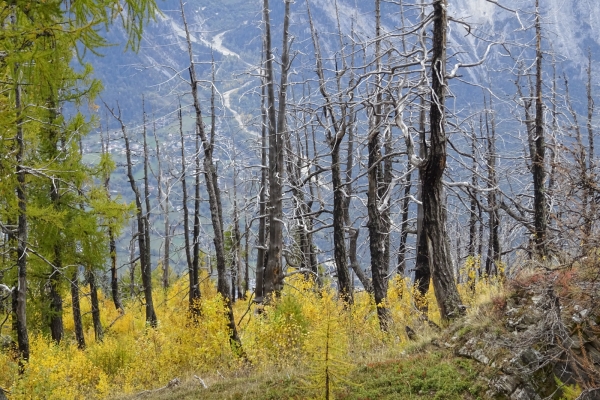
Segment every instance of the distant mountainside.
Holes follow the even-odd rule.
[[[185,4],[186,17],[192,37],[194,57],[200,78],[207,83],[200,89],[205,102],[203,113],[207,117],[212,64],[215,60],[219,147],[217,156],[223,159],[220,163],[225,194],[229,197],[233,172],[231,160],[232,142],[248,163],[258,165],[258,135],[260,131],[260,81],[258,75],[262,44],[262,0],[194,0]],[[535,58],[534,0],[449,0],[448,9],[451,20],[448,33],[448,71],[452,70],[457,63],[478,65],[472,68],[459,68],[457,78],[448,82],[451,93],[448,105],[450,111],[459,113],[482,109],[483,93],[493,93],[494,106],[499,116],[499,130],[506,133],[522,129],[514,117],[515,81],[520,69],[532,68]],[[159,141],[177,157],[178,139],[176,113],[180,100],[184,107],[191,104],[187,82],[189,61],[179,1],[158,1],[163,13],[147,26],[138,53],[124,52],[120,45],[104,49],[102,58],[89,54],[87,60],[93,64],[97,76],[105,83],[102,99],[112,106],[118,103],[130,128],[139,130],[142,119],[142,95],[149,119],[156,119]],[[585,84],[587,79],[588,53],[596,65],[600,59],[600,2],[593,0],[540,0],[543,29],[545,96],[549,99],[552,86],[553,62],[560,82],[568,79],[574,108],[583,114],[586,106]],[[335,71],[339,46],[338,23],[343,34],[342,43],[349,49],[353,42],[357,45],[357,64],[361,64],[360,48],[369,53],[375,35],[374,2],[351,0],[309,0],[327,67]],[[314,54],[305,0],[298,0],[292,4],[291,31],[295,56],[290,75],[292,93],[288,98],[301,97],[305,86],[293,84],[306,81],[313,92],[318,86],[315,70]],[[401,47],[400,28],[416,24],[420,19],[421,8],[403,1],[404,6],[382,1],[384,47]],[[280,54],[284,0],[270,1],[274,52]],[[522,156],[523,144],[518,136],[510,134],[497,144]],[[128,198],[129,188],[124,175],[120,174],[113,179],[114,189]],[[114,43],[125,43],[125,33],[114,28],[108,39]],[[86,151],[98,151],[100,138],[92,134],[86,144]],[[594,90],[598,91],[600,72],[597,68],[592,71]],[[99,118],[103,125],[112,124],[100,108]],[[191,120],[185,123],[188,134],[192,129]],[[187,141],[188,151],[193,153],[193,142]],[[119,142],[113,146],[118,155]],[[485,62],[479,63],[486,54]]]
[[[103,98],[109,102],[118,100],[127,119],[141,121],[140,96],[144,94],[158,116],[173,111],[176,95],[188,90],[174,76],[177,72],[185,74],[188,62],[179,2],[170,0],[159,1],[162,14],[146,27],[139,53],[123,52],[122,45],[104,49],[104,57],[88,57],[105,87]],[[261,1],[226,0],[220,1],[196,0],[184,4],[189,27],[193,34],[195,58],[200,64],[200,75],[209,78],[211,56],[217,61],[218,90],[222,93],[254,80],[253,86],[257,85],[255,70],[261,60]],[[496,87],[509,84],[498,81],[512,78],[505,72],[514,65],[502,43],[532,44],[533,0],[450,0],[448,6],[450,15],[454,20],[449,27],[449,54],[455,53],[455,57],[449,61],[449,69],[456,62],[473,63],[483,56],[490,40],[499,42],[491,50],[486,62],[480,67],[462,70],[463,75],[472,83],[481,83],[492,78]],[[554,53],[559,73],[565,70],[576,87],[585,77],[588,50],[596,62],[600,57],[600,2],[589,0],[568,1],[556,0],[540,0],[546,49]],[[337,0],[341,28],[347,35],[353,30],[357,38],[367,41],[374,36],[373,2]],[[323,51],[332,53],[339,46],[333,34],[337,31],[336,2],[328,0],[312,0],[310,3],[323,45]],[[294,48],[300,52],[303,62],[310,62],[313,54],[307,18],[305,1],[296,1],[292,7],[292,34],[295,38]],[[382,8],[384,31],[390,34],[389,44],[394,46],[394,33],[402,23],[414,23],[419,11],[406,6],[402,16],[398,5],[383,3]],[[282,23],[283,1],[271,0],[271,18],[274,25],[274,46],[281,48],[279,27]],[[237,103],[244,90],[231,95],[229,112],[257,114],[256,104]],[[113,29],[109,39],[114,43],[124,43],[124,33]],[[314,68],[309,63],[303,73],[313,73]],[[546,54],[546,63],[552,62],[552,55]],[[600,76],[600,71],[594,71],[594,77]],[[519,57],[512,48],[512,56]]]

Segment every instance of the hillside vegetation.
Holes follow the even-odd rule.
[[[281,297],[275,304],[259,309],[248,300],[236,302],[234,309],[245,352],[239,355],[231,349],[223,303],[210,280],[203,279],[200,317],[191,317],[187,312],[186,281],[180,280],[167,291],[156,291],[160,325],[155,330],[145,326],[144,313],[139,301],[131,300],[121,315],[106,304],[103,323],[109,327],[102,342],[90,343],[86,351],[78,350],[71,327],[66,325],[67,339],[58,346],[45,336],[32,336],[31,359],[20,377],[18,364],[11,351],[0,354],[0,385],[8,391],[10,399],[38,398],[59,399],[73,398],[220,399],[294,399],[317,398],[366,399],[454,399],[503,398],[506,384],[516,375],[513,391],[532,389],[551,398],[576,398],[582,387],[575,385],[584,374],[588,384],[597,380],[599,361],[588,344],[598,340],[597,314],[588,307],[599,291],[581,291],[581,284],[594,285],[593,279],[578,268],[554,272],[525,269],[506,284],[497,279],[468,280],[469,273],[463,267],[464,283],[459,285],[461,296],[469,306],[465,317],[440,330],[437,307],[432,292],[429,297],[428,323],[418,310],[423,304],[405,280],[395,280],[389,289],[388,302],[394,320],[387,333],[381,332],[372,299],[362,291],[352,307],[344,307],[330,288],[318,289],[300,274],[290,279]],[[553,330],[544,325],[550,312],[538,315],[532,301],[545,307],[541,294],[551,289],[562,304],[563,322],[554,321]],[[555,364],[570,358],[583,368],[576,373],[560,376],[571,385],[562,386]],[[523,345],[538,354],[537,366],[527,373],[519,365]],[[560,329],[586,336],[579,344],[565,345]],[[91,336],[93,329],[87,307],[84,322]],[[548,335],[535,336],[536,329],[543,329]],[[585,316],[574,323],[572,314]],[[552,363],[543,358],[553,355]],[[559,347],[570,352],[555,352]]]
[[[281,297],[276,303],[259,310],[248,300],[235,302],[234,310],[245,354],[236,354],[229,344],[229,335],[223,303],[210,279],[203,279],[200,317],[189,317],[185,279],[180,279],[166,291],[155,290],[159,326],[155,329],[147,328],[140,298],[126,302],[125,313],[121,314],[102,296],[102,322],[107,328],[102,342],[89,343],[86,351],[79,350],[74,337],[70,304],[65,304],[65,339],[58,346],[47,336],[35,335],[31,337],[31,358],[20,377],[16,355],[8,350],[0,354],[0,386],[8,391],[11,399],[34,398],[62,399],[69,398],[108,398],[121,394],[133,393],[161,388],[177,377],[180,381],[205,382],[211,391],[217,390],[225,377],[245,376],[247,381],[259,376],[269,376],[276,388],[280,382],[296,382],[302,395],[319,396],[327,385],[330,392],[343,390],[361,368],[373,368],[386,360],[402,359],[412,345],[406,336],[405,325],[419,329],[421,316],[414,305],[419,302],[406,280],[395,280],[389,287],[388,302],[394,322],[386,334],[380,330],[373,300],[364,292],[357,294],[353,307],[345,307],[328,286],[318,290],[300,274],[290,278]],[[484,302],[501,292],[501,285],[496,280],[482,281],[477,284],[475,293],[470,292],[465,284],[461,286],[462,296],[472,304]],[[94,337],[88,301],[83,300],[81,305],[87,336]],[[428,318],[439,325],[439,317],[433,293],[429,293]]]

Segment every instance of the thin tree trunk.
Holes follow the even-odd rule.
[[[534,156],[532,160],[532,166],[534,193],[534,218],[536,255],[541,261],[548,255],[547,240],[547,213],[545,181],[545,144],[543,120],[542,79],[542,59],[543,55],[541,47],[541,26],[539,8],[539,0],[536,0],[536,89],[535,142],[535,147]]]
[[[179,122],[179,128],[181,148],[181,172],[182,198],[184,241],[186,260],[188,269],[189,289],[189,308],[190,312],[194,312],[195,296],[194,275],[191,246],[189,236],[189,217],[188,198],[186,176],[186,171],[185,148],[183,126],[183,120],[181,104],[180,102],[178,114]],[[196,157],[199,158],[199,153]]]
[[[321,51],[317,32],[313,22],[308,1],[306,2],[315,53],[317,72],[321,94],[325,101],[325,117],[330,119],[333,130],[333,135],[331,129],[327,127],[327,138],[331,151],[331,168],[333,192],[333,232],[334,256],[340,297],[347,303],[352,304],[353,300],[352,285],[348,265],[345,231],[345,205],[347,201],[342,179],[340,153],[342,141],[348,129],[346,108],[340,100],[340,114],[334,109],[333,100],[327,89]],[[338,80],[338,90],[341,88]],[[342,53],[343,64],[345,58]],[[338,35],[341,34],[338,26]]]
[[[200,178],[201,174],[200,155],[200,136],[197,132],[195,136],[195,171],[194,194],[194,214],[193,239],[192,268],[192,274],[193,302],[198,303],[201,296],[199,282],[200,233]],[[200,304],[195,304],[195,312],[198,313],[200,309],[196,309]]]
[[[255,302],[261,304],[264,299],[264,271],[266,263],[266,212],[267,166],[267,114],[265,105],[266,93],[266,85],[263,78],[261,101],[261,113],[262,117],[261,132],[261,172],[259,198],[259,221],[257,255],[255,285]]]
[[[136,208],[137,232],[139,255],[145,303],[145,311],[146,323],[153,327],[157,327],[157,319],[154,307],[152,293],[151,270],[150,261],[147,250],[147,240],[149,236],[149,231],[148,222],[144,211],[140,193],[133,174],[133,167],[131,157],[131,150],[127,133],[126,128],[122,121],[121,117],[120,108],[118,115],[109,109],[111,113],[120,124],[125,144],[126,157],[127,161],[127,173],[131,188],[134,193]],[[133,270],[132,272],[132,286],[133,284]],[[147,152],[144,156],[147,157]]]
[[[97,286],[95,273],[91,270],[87,270],[87,278],[89,285],[90,291],[91,309],[93,324],[94,328],[95,338],[97,342],[102,342],[104,335],[104,333],[100,317],[100,307],[98,295],[98,290]]]
[[[211,99],[211,123],[210,142],[205,133],[198,93],[198,84],[193,57],[192,45],[182,1],[180,1],[181,12],[185,30],[190,62],[189,73],[194,107],[196,117],[195,122],[196,132],[200,137],[204,151],[203,164],[214,236],[214,241],[217,265],[217,290],[224,300],[228,319],[228,327],[230,335],[230,344],[243,355],[240,339],[238,335],[233,313],[230,295],[229,285],[226,278],[226,261],[225,256],[222,211],[217,173],[213,158],[213,153],[216,130],[215,123],[216,118],[214,105],[215,97],[215,69],[213,61],[213,81]]]
[[[487,129],[488,155],[487,165],[488,171],[488,187],[490,190],[488,193],[488,206],[490,210],[488,215],[489,223],[489,235],[488,252],[485,269],[488,276],[500,274],[501,253],[499,235],[500,218],[497,200],[497,192],[495,188],[497,187],[496,164],[495,127],[495,118],[493,113],[492,104],[490,98],[490,111],[492,112],[491,125],[491,130]],[[486,113],[486,128],[488,125],[488,118]]]
[[[386,231],[384,217],[379,209],[380,185],[382,172],[381,159],[381,152],[379,138],[381,130],[382,96],[379,83],[381,83],[381,45],[380,0],[375,0],[375,6],[376,48],[375,52],[377,61],[377,74],[376,97],[368,140],[368,187],[367,198],[369,241],[371,260],[371,267],[375,301],[381,329],[386,331],[389,322],[390,314],[385,304],[387,292],[387,278],[389,262],[387,266],[385,262]]]
[[[76,266],[70,281],[70,286],[72,301],[72,308],[74,324],[74,329],[77,343],[79,349],[85,349],[86,346],[85,342],[85,338],[83,328],[81,310],[80,304],[79,287],[79,283],[78,270]]]
[[[119,291],[119,287],[117,265],[117,256],[115,235],[111,226],[109,224],[108,230],[109,244],[109,248],[111,264],[110,270],[111,272],[111,296],[116,309],[122,311],[124,310],[122,305]],[[110,171],[104,177],[104,187],[106,192],[107,200],[111,201],[110,186]],[[106,155],[108,151],[108,143],[104,144],[104,137],[102,137],[102,149],[103,155]]]

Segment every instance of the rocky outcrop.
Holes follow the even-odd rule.
[[[577,385],[584,389],[579,399],[600,400],[600,368],[600,309],[577,304],[575,297],[556,295],[554,282],[550,279],[514,287],[512,293],[500,307],[490,307],[487,323],[477,327],[470,326],[468,319],[454,326],[445,347],[452,347],[456,355],[469,358],[487,366],[492,372],[487,379],[489,389],[486,397],[493,399],[532,400],[560,397],[562,384]]]

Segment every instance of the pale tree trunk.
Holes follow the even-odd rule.
[[[170,235],[169,212],[169,194],[170,190],[169,185],[169,181],[164,181],[163,168],[158,138],[156,132],[156,126],[153,130],[156,150],[156,155],[158,166],[157,178],[158,196],[158,202],[163,214],[164,222],[163,256],[162,269],[162,285],[164,290],[168,289],[169,285],[170,263]],[[167,190],[163,191],[163,183],[166,189]]]

